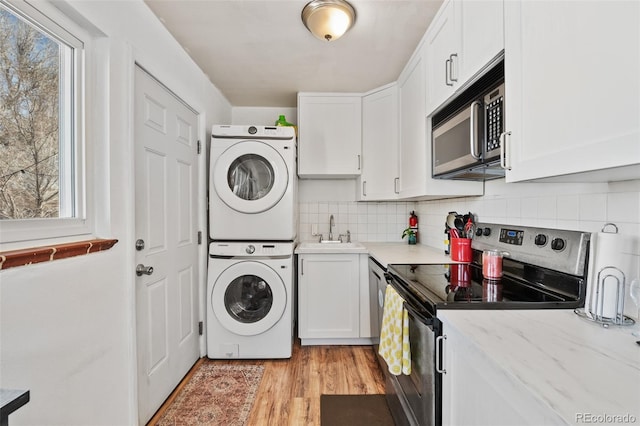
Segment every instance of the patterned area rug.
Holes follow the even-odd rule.
[[[192,378],[180,392],[175,400],[159,420],[157,424],[162,426],[177,425],[212,425],[241,426],[245,424],[252,407],[264,370],[264,366],[252,365],[219,365],[214,362],[205,361],[194,374]]]

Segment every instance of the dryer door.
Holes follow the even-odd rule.
[[[242,261],[234,264],[222,272],[214,284],[210,302],[217,319],[227,330],[238,335],[249,336],[261,334],[273,327],[280,319],[285,311],[288,297],[284,283],[280,276],[270,267],[262,263],[254,261]]]
[[[235,210],[242,213],[258,213],[268,210],[277,204],[286,192],[289,181],[289,174],[285,161],[276,149],[265,143],[258,141],[248,140],[236,143],[223,152],[216,161],[213,167],[212,184],[217,194],[226,205]]]

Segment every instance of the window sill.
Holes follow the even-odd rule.
[[[114,246],[118,241],[117,239],[94,239],[89,240],[60,244],[54,244],[46,246],[6,251],[0,251],[0,270],[37,263],[47,262],[72,257],[84,255],[91,253],[108,250]]]

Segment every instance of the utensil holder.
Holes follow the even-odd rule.
[[[471,238],[451,238],[451,258],[453,261],[468,262],[472,262]]]

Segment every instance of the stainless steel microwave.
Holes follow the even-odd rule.
[[[432,152],[433,166],[432,173],[434,178],[465,180],[486,180],[504,177],[504,170],[500,162],[504,155],[501,140],[505,127],[504,107],[505,103],[505,96],[503,68],[496,68],[479,80],[450,104],[432,117]]]

